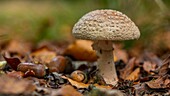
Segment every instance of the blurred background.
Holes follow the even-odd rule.
[[[132,19],[136,24],[139,28],[141,32],[141,38],[138,40],[120,42],[124,44],[123,47],[128,50],[134,50],[136,51],[140,49],[145,50],[145,49],[154,51],[159,55],[170,52],[170,0],[1,0],[0,3],[0,43],[2,44],[11,40],[16,39],[32,42],[32,43],[36,44],[43,41],[68,41],[73,40],[71,33],[73,25],[85,14],[90,11],[98,9],[112,9],[117,10],[122,12]]]

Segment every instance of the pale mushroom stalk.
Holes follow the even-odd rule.
[[[96,49],[97,56],[99,57],[97,63],[98,63],[99,75],[101,75],[105,81],[107,85],[108,84],[112,84],[115,85],[117,83],[118,79],[117,77],[115,65],[113,59],[113,50],[114,50],[112,45],[112,41],[104,40],[97,40],[99,41],[95,41],[92,46],[95,51]]]

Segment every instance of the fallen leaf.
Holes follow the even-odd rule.
[[[131,74],[131,71],[132,73],[135,66],[135,62],[136,58],[134,56],[133,58],[129,60],[129,61],[125,67],[125,69],[124,67],[121,71],[120,69],[120,78],[124,79],[124,81],[127,77],[128,76]]]
[[[166,88],[170,88],[170,76],[166,75],[165,76],[161,76],[158,78],[154,80],[152,80],[148,82],[145,83],[149,86],[149,87],[153,89]]]
[[[93,44],[93,42],[88,40],[76,40],[74,43],[70,44],[66,50],[65,50],[64,54],[67,55],[74,57],[76,60],[85,61],[96,61],[97,59],[96,51],[94,50],[93,49],[91,45]],[[120,59],[124,60],[126,62],[127,59],[125,59],[127,54],[126,53],[125,51],[118,49],[120,50],[117,50],[113,51],[114,56],[113,60],[116,61]],[[119,59],[118,57],[119,55]]]
[[[115,50],[113,52],[115,58],[114,59],[115,62],[119,60],[123,60],[124,63],[127,63],[128,61],[128,55],[126,51],[121,49],[116,49],[115,47]]]
[[[138,79],[139,77],[140,72],[140,68],[136,68],[130,75],[125,78],[125,80],[133,80],[134,81]]]
[[[35,90],[35,86],[30,83],[30,82],[26,80],[22,80],[11,77],[4,75],[0,77],[0,93],[3,94],[29,94]]]
[[[24,77],[24,73],[20,71],[11,71],[13,72],[8,72],[7,75],[11,77],[14,77],[20,79]]]
[[[31,48],[31,43],[26,42],[22,40],[23,41],[19,40],[11,40],[8,45],[6,49],[6,51],[14,53],[18,53],[22,55],[24,55],[29,52],[30,52]]]
[[[99,89],[108,89],[108,90],[113,88],[109,86],[100,85],[98,84],[94,84],[95,87]]]
[[[169,71],[170,73],[170,55],[163,61],[163,64],[164,65],[160,66],[158,75],[159,74],[161,76],[162,76],[168,73]]]
[[[46,48],[51,51],[56,52],[57,55],[63,55],[65,50],[69,44],[70,40],[69,42],[67,41],[56,41],[52,42],[46,41],[43,41],[39,42],[37,46],[38,46],[38,47],[37,51],[39,49]]]
[[[74,57],[75,59],[85,61],[96,61],[97,59],[96,52],[92,49],[91,44],[92,46],[92,41],[84,40],[76,40],[73,44],[69,45],[65,52],[66,55],[70,55]]]
[[[88,88],[89,84],[87,84],[80,82],[75,81],[67,77],[63,76],[62,77],[63,79],[67,79],[71,84],[72,85],[77,87],[78,88]]]
[[[148,88],[145,83],[140,83],[138,84],[137,84],[133,86],[135,90],[135,96],[143,96],[144,95],[147,90],[148,92]]]
[[[145,51],[141,57],[141,60],[142,62],[147,61],[151,62],[152,64],[156,64],[157,66],[161,66],[162,64],[162,60],[161,59],[157,57],[157,55],[151,52],[147,51]]]
[[[62,77],[63,79],[67,79],[71,84],[71,85],[76,87],[79,88],[87,88],[91,85],[89,84],[87,84],[80,82],[75,81],[67,77],[63,76]],[[95,84],[94,85],[95,87],[101,89],[111,89],[111,87],[110,86],[106,86]]]
[[[12,69],[17,70],[17,66],[22,62],[16,57],[13,57],[7,58],[4,54],[3,56],[7,63]]]
[[[56,52],[51,50],[46,47],[42,47],[36,50],[31,53],[31,56],[35,58],[33,58],[35,62],[36,61],[40,61],[40,62],[45,64],[50,62],[53,58],[55,58],[57,54],[56,53]]]
[[[68,85],[65,85],[63,86],[59,89],[55,91],[52,91],[51,96],[83,96],[80,92],[76,91],[72,86]]]
[[[143,65],[143,68],[146,72],[151,73],[151,71],[155,71],[156,69],[156,64],[154,63],[149,62],[151,61],[145,61]]]

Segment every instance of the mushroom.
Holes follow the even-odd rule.
[[[133,21],[124,14],[115,10],[105,9],[103,10],[97,10],[90,12],[86,14],[81,18],[79,20],[74,26],[72,32],[73,36],[76,38],[80,39],[93,40],[94,42],[92,45],[93,49],[96,50],[96,53],[99,58],[98,57],[97,63],[100,77],[101,75],[107,84],[111,84],[113,85],[117,84],[118,79],[113,59],[113,53],[114,47],[113,49],[112,41],[118,41],[127,40],[138,39],[140,36],[140,32],[138,28]]]

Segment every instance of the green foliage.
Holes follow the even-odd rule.
[[[113,9],[121,11],[127,15],[136,23],[140,30],[142,34],[141,36],[143,36],[138,40],[147,40],[150,38],[151,34],[155,33],[158,29],[161,30],[169,30],[170,20],[168,11],[170,5],[170,1],[169,0],[60,0],[38,1],[40,0],[32,1],[25,0],[23,1],[2,1],[4,0],[0,1],[0,34],[2,29],[7,31],[9,34],[11,38],[13,38],[15,34],[16,36],[14,37],[23,37],[24,39],[31,40],[38,42],[42,40],[62,40],[67,38],[65,34],[70,33],[73,25],[76,23],[79,18],[88,12],[97,9]],[[129,46],[131,45],[129,45],[131,41],[126,41],[125,44]],[[163,5],[160,4],[160,1],[161,1]],[[16,34],[19,34],[19,36],[17,35]]]

